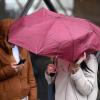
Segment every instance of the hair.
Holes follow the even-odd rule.
[[[6,43],[6,41],[0,41],[0,47],[6,54],[11,55],[11,48],[10,44]]]
[[[7,18],[7,19],[0,20],[0,48],[4,50],[3,51],[7,54],[11,54],[11,46],[8,42],[8,38],[9,30],[10,27],[14,21],[15,20],[11,19]]]
[[[88,72],[91,71],[89,72],[93,72],[87,65],[85,61],[84,60],[81,64],[82,71],[83,70],[84,70]],[[97,52],[97,51],[93,52],[92,52],[95,56]],[[88,55],[88,57],[89,57],[89,56]]]
[[[83,61],[81,64],[82,71],[83,70],[84,70],[88,72],[90,71],[93,72],[87,65],[86,62]]]

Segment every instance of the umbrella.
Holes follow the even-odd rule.
[[[72,62],[78,59],[78,58],[84,51],[89,52],[100,50],[100,28],[89,21],[88,20],[74,17],[70,17],[55,13],[45,9],[43,8],[38,11],[30,15],[25,16],[17,20],[13,25],[10,30],[9,41],[10,42],[19,46],[23,47],[36,54],[50,56],[58,56],[58,57]]]

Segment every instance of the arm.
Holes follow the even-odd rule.
[[[37,100],[37,89],[36,82],[33,72],[31,60],[29,54],[28,56],[28,78],[30,86],[29,100]]]
[[[11,65],[6,65],[4,66],[0,65],[0,81],[2,81],[12,77],[16,75],[17,73],[14,68],[11,67]]]
[[[98,67],[98,64],[95,56],[91,54],[90,57],[86,62],[86,63],[88,67],[89,68],[94,72],[88,71],[90,72],[84,71],[80,68],[79,69],[75,74],[71,74],[72,80],[74,80],[76,87],[77,90],[83,95],[89,95],[92,91],[94,89],[95,83],[97,80],[96,79]]]

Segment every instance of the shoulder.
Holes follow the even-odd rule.
[[[88,56],[86,62],[88,62],[97,63],[97,59],[95,55],[94,54],[90,54],[89,57]]]
[[[96,56],[94,54],[90,54],[90,58],[95,59],[96,59]]]
[[[29,54],[29,52],[24,48],[18,47],[21,55],[24,57],[27,57]]]
[[[86,61],[87,66],[94,72],[97,72],[98,68],[98,63],[95,55],[94,54],[90,54]]]

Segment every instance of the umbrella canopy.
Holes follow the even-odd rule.
[[[60,57],[60,58],[68,60],[73,62],[74,61],[78,59],[78,58],[84,51],[89,52],[100,50],[100,28],[85,19],[78,18],[65,16],[63,15],[52,12],[43,8],[38,11],[30,15],[26,16],[23,17],[16,21],[11,28],[10,32],[9,41],[10,42],[19,46],[23,47],[36,54],[44,55],[49,56],[49,55],[56,56]]]

